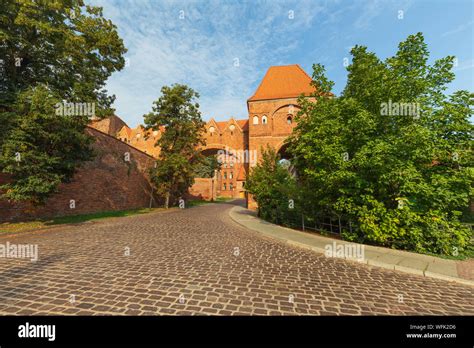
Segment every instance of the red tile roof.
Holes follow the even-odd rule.
[[[227,126],[231,123],[231,120],[225,121],[220,121],[218,122],[212,119],[207,123],[208,126],[212,124],[212,122],[215,122],[215,124],[219,130],[220,132],[224,131]],[[247,131],[248,129],[248,119],[244,119],[240,120],[234,120],[243,131]]]
[[[224,130],[228,123],[228,121],[221,121],[219,122],[215,122],[219,130],[222,131]]]
[[[244,167],[245,166],[241,166],[237,177],[237,181],[245,181],[246,179],[246,171]]]
[[[302,94],[309,95],[315,92],[315,88],[311,84],[311,78],[299,65],[295,64],[296,65],[278,66],[273,66],[268,69],[262,81],[253,96],[248,99],[249,101],[273,99],[297,97]]]
[[[247,131],[248,129],[248,119],[244,119],[242,120],[236,120],[236,121],[240,127],[241,127],[243,131]]]

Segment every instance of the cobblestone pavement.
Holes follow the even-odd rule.
[[[0,258],[0,314],[41,315],[63,314],[68,315],[189,315],[193,314],[244,315],[287,315],[302,314],[325,315],[350,315],[451,314],[474,315],[473,287],[359,264],[339,259],[326,258],[322,255],[265,238],[234,223],[228,216],[229,204],[211,204],[183,210],[174,210],[100,221],[40,232],[0,236],[0,243],[38,244],[39,260],[35,262],[9,258]]]

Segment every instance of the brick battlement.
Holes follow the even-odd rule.
[[[96,156],[93,160],[85,163],[79,167],[71,182],[62,184],[58,187],[58,192],[49,198],[45,205],[36,207],[29,203],[11,203],[5,200],[0,200],[0,222],[83,214],[105,211],[113,211],[149,207],[152,196],[152,188],[149,181],[148,171],[154,164],[154,158],[147,154],[129,145],[124,143],[104,132],[88,127],[85,131],[95,139],[93,146]],[[8,180],[8,176],[0,176],[0,185]],[[130,162],[124,161],[124,155],[127,151],[130,155]],[[158,197],[154,196],[152,200],[152,206],[156,206]],[[75,209],[70,208],[70,200],[75,200]]]
[[[315,91],[311,83],[311,77],[298,65],[270,67],[266,73],[255,93],[247,101],[248,119],[236,120],[232,117],[226,121],[216,121],[212,118],[206,123],[204,136],[207,145],[201,149],[207,155],[212,155],[223,149],[229,149],[233,151],[246,151],[250,153],[252,158],[260,158],[262,148],[269,146],[274,147],[277,151],[281,151],[284,141],[291,133],[295,125],[295,117],[300,109],[296,101],[301,94],[310,98]],[[121,141],[156,158],[160,155],[160,148],[155,146],[164,129],[157,131],[146,130],[142,125],[132,129],[116,116],[112,116],[110,119],[94,122],[91,126],[117,138]],[[240,198],[245,196],[245,180],[252,164],[248,163],[234,163],[224,162],[221,171],[217,174],[216,183],[217,196]],[[209,189],[201,180],[191,191],[198,197],[201,192],[203,197],[207,197]]]

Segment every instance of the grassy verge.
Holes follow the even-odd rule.
[[[188,201],[187,204],[188,209],[190,207],[198,206],[213,203],[218,203],[227,202],[232,200],[235,198],[217,197],[216,200],[213,201],[197,200]]]
[[[471,244],[467,246],[465,251],[461,254],[455,255],[446,255],[430,253],[426,253],[429,255],[434,256],[445,259],[456,260],[461,260],[474,259],[474,244],[471,243]]]
[[[124,217],[133,215],[149,213],[161,209],[159,208],[143,208],[141,209],[136,209],[117,211],[110,211],[87,214],[60,217],[49,219],[44,219],[22,222],[4,223],[0,224],[0,233],[19,232],[42,229],[57,225],[80,223],[95,220],[114,217]]]

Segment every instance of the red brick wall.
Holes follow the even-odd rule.
[[[83,164],[78,170],[71,183],[60,185],[59,192],[48,199],[44,206],[36,207],[26,203],[12,204],[4,200],[0,200],[0,222],[5,221],[22,220],[91,213],[102,211],[112,211],[148,207],[150,203],[151,187],[148,178],[148,170],[154,163],[153,158],[113,137],[91,128],[87,128],[87,132],[97,140],[93,146],[97,154],[94,160]],[[124,162],[124,156],[126,152],[130,153],[130,162]],[[75,200],[75,209],[70,209],[70,200]],[[5,182],[5,177],[0,178],[0,184]],[[158,206],[154,202],[152,206]]]
[[[216,199],[216,188],[217,190],[216,180],[210,178],[195,178],[195,181],[193,185],[190,189],[187,197],[188,199],[211,200],[212,198]],[[214,180],[214,184],[212,181]]]

